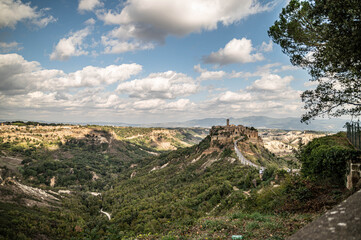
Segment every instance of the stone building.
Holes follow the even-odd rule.
[[[227,119],[227,125],[225,126],[213,126],[210,131],[211,141],[210,147],[215,150],[220,149],[226,146],[233,144],[235,140],[239,139],[244,138],[252,142],[259,141],[258,132],[255,128],[251,127],[246,127],[241,125],[235,126],[237,125],[230,125],[229,123],[229,119]]]

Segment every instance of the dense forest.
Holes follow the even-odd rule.
[[[345,160],[360,154],[347,142],[344,133],[318,138],[294,152],[298,163],[293,164],[269,152],[260,144],[239,143],[248,145],[247,152],[266,168],[262,174],[255,168],[242,165],[231,147],[227,147],[209,154],[203,154],[210,146],[210,136],[189,147],[177,147],[177,150],[159,151],[156,146],[129,136],[148,136],[156,131],[158,137],[161,129],[124,128],[91,126],[72,128],[73,136],[60,133],[70,130],[61,125],[59,130],[48,129],[39,135],[43,128],[31,128],[8,125],[6,131],[2,128],[0,143],[1,174],[0,199],[0,239],[224,239],[236,234],[241,234],[247,239],[283,239],[350,194],[344,187]],[[202,131],[198,129],[177,129],[177,139],[195,141]],[[303,166],[300,173],[293,173],[285,170],[299,165]],[[15,137],[8,132],[12,132],[24,137]],[[102,211],[110,214],[110,219]],[[171,143],[173,138],[167,138]]]

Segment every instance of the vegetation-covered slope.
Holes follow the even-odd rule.
[[[82,138],[69,138],[52,150],[41,145],[18,148],[19,142],[2,143],[2,162],[8,158],[27,159],[16,172],[8,168],[2,168],[1,174],[2,180],[0,204],[1,217],[0,238],[11,239],[60,239],[64,238],[87,239],[225,239],[234,234],[242,234],[248,239],[283,239],[311,220],[324,210],[340,201],[347,193],[343,187],[326,183],[320,184],[313,181],[305,171],[303,176],[291,175],[282,170],[279,163],[288,164],[270,153],[248,150],[255,156],[261,155],[263,159],[260,163],[267,163],[267,167],[261,176],[255,168],[242,165],[230,148],[225,148],[220,152],[206,153],[210,143],[209,136],[197,145],[161,154],[158,156],[148,153],[154,150],[117,139],[111,129],[92,127],[92,131]],[[22,190],[21,184],[41,188],[58,200],[50,201],[42,199],[43,195],[38,196]],[[328,137],[322,142],[333,145],[344,145],[346,140],[341,136],[337,142],[327,141]],[[111,215],[110,221],[99,211],[103,210]],[[301,158],[307,153],[300,151]],[[31,208],[26,203],[34,203]],[[306,146],[313,146],[312,142]]]

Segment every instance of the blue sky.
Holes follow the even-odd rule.
[[[140,123],[179,121],[210,117],[239,117],[259,115],[274,117],[301,117],[303,105],[299,96],[302,91],[311,87],[307,73],[290,65],[288,57],[282,53],[280,48],[269,40],[267,31],[288,1],[232,0],[138,0],[117,1],[95,0],[59,0],[55,1],[39,0],[28,1],[12,0],[0,0],[0,120],[39,120],[63,122],[75,121],[88,122],[98,121]]]

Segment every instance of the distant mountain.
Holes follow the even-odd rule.
[[[250,117],[236,118],[230,118],[230,124],[252,126],[256,128],[281,129],[288,130],[303,130],[326,131],[334,132],[346,130],[343,127],[348,120],[342,119],[320,119],[314,120],[308,125],[301,123],[299,118],[292,117],[284,118],[274,118],[263,116],[248,116]],[[196,127],[209,128],[216,125],[226,125],[226,118],[204,118],[202,119],[195,119],[187,121],[181,122],[171,122],[159,123],[139,124],[119,122],[80,122],[74,121],[70,122],[66,122],[66,124],[95,125],[104,125],[119,126],[126,127],[124,126],[139,127],[150,127],[173,128],[181,127],[182,128],[189,128]],[[36,121],[38,122],[47,123],[51,123],[46,121]],[[0,120],[0,122],[6,122],[1,120]]]
[[[251,117],[235,118],[230,118],[230,124],[240,125],[251,126],[258,128],[282,129],[289,130],[307,130],[326,131],[330,131],[335,132],[344,130],[343,126],[345,125],[346,120],[342,119],[321,119],[312,121],[311,123],[307,125],[303,123],[301,123],[299,118],[274,118],[262,116],[249,116]],[[226,118],[205,118],[203,119],[198,119],[181,122],[156,123],[152,124],[146,124],[140,125],[146,127],[210,127],[216,125],[226,125]]]

